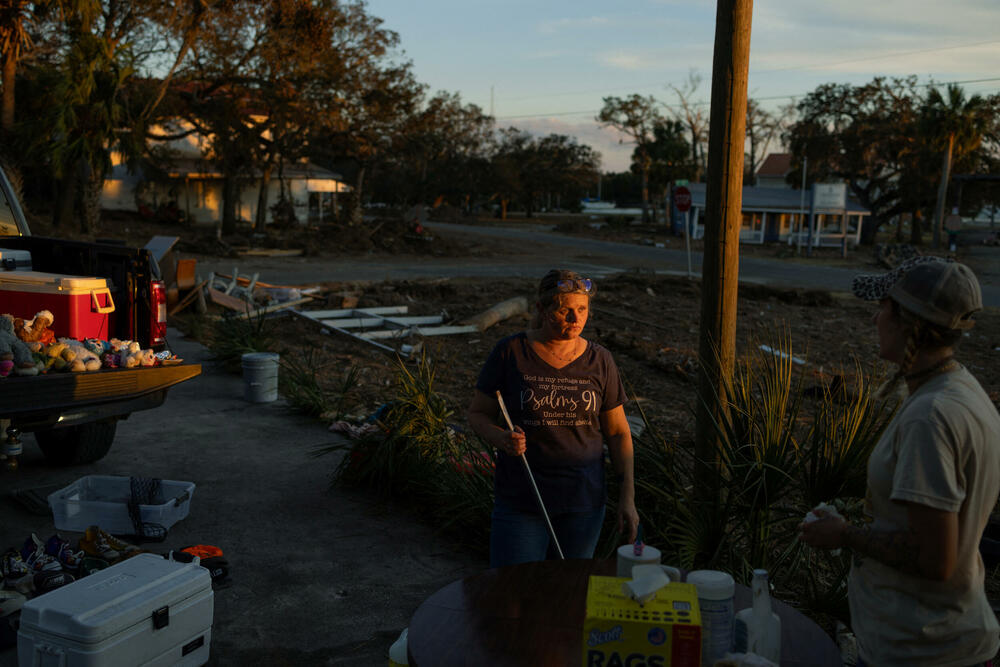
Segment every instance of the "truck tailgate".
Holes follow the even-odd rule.
[[[181,364],[173,366],[143,367],[128,369],[108,369],[90,372],[49,374],[36,376],[9,377],[0,381],[0,419],[10,419],[13,425],[25,431],[51,427],[58,423],[61,427],[92,420],[95,414],[105,417],[123,416],[133,411],[155,407],[163,402],[167,388],[201,374],[201,364]]]

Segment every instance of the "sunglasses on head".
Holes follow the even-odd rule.
[[[582,278],[580,279],[563,279],[556,282],[557,289],[561,292],[582,292],[588,294],[592,292],[595,287],[594,282],[588,278]]]

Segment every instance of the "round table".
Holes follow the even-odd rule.
[[[615,576],[615,560],[567,560],[536,562],[489,570],[451,583],[436,592],[423,602],[411,619],[408,635],[409,665],[441,667],[462,666],[530,666],[535,667],[580,665],[582,660],[582,638],[588,582],[591,575]],[[782,619],[782,666],[801,667],[841,667],[841,657],[836,645],[820,627],[792,607],[772,598],[773,609]],[[747,586],[737,585],[735,606],[737,610],[750,606],[753,595]]]

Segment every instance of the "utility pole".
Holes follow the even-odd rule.
[[[725,413],[729,395],[724,386],[734,373],[739,255],[739,236],[742,212],[742,183],[750,42],[753,0],[718,0],[712,80],[708,166],[707,175],[699,359],[700,372],[696,433],[696,455],[711,467],[703,469],[710,474],[718,459],[718,440],[714,425]]]

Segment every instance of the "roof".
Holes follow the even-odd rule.
[[[187,178],[220,179],[224,176],[217,166],[211,161],[203,159],[179,158],[171,161],[165,170],[169,178]],[[311,163],[293,163],[282,166],[282,177],[286,179],[303,179],[345,181],[340,173],[332,171]],[[271,174],[273,178],[277,179],[277,170]],[[258,178],[261,174],[257,172],[253,175]]]
[[[757,170],[757,176],[774,177],[783,177],[791,171],[792,153],[770,153],[766,157]]]
[[[747,211],[765,211],[798,212],[802,204],[802,191],[790,189],[744,186],[742,190],[742,210]],[[692,183],[687,186],[692,195],[692,206],[704,209],[706,197],[706,183]],[[847,204],[848,213],[868,215],[870,211],[857,202],[848,197]],[[808,208],[810,201],[810,192],[805,192],[804,205]]]

